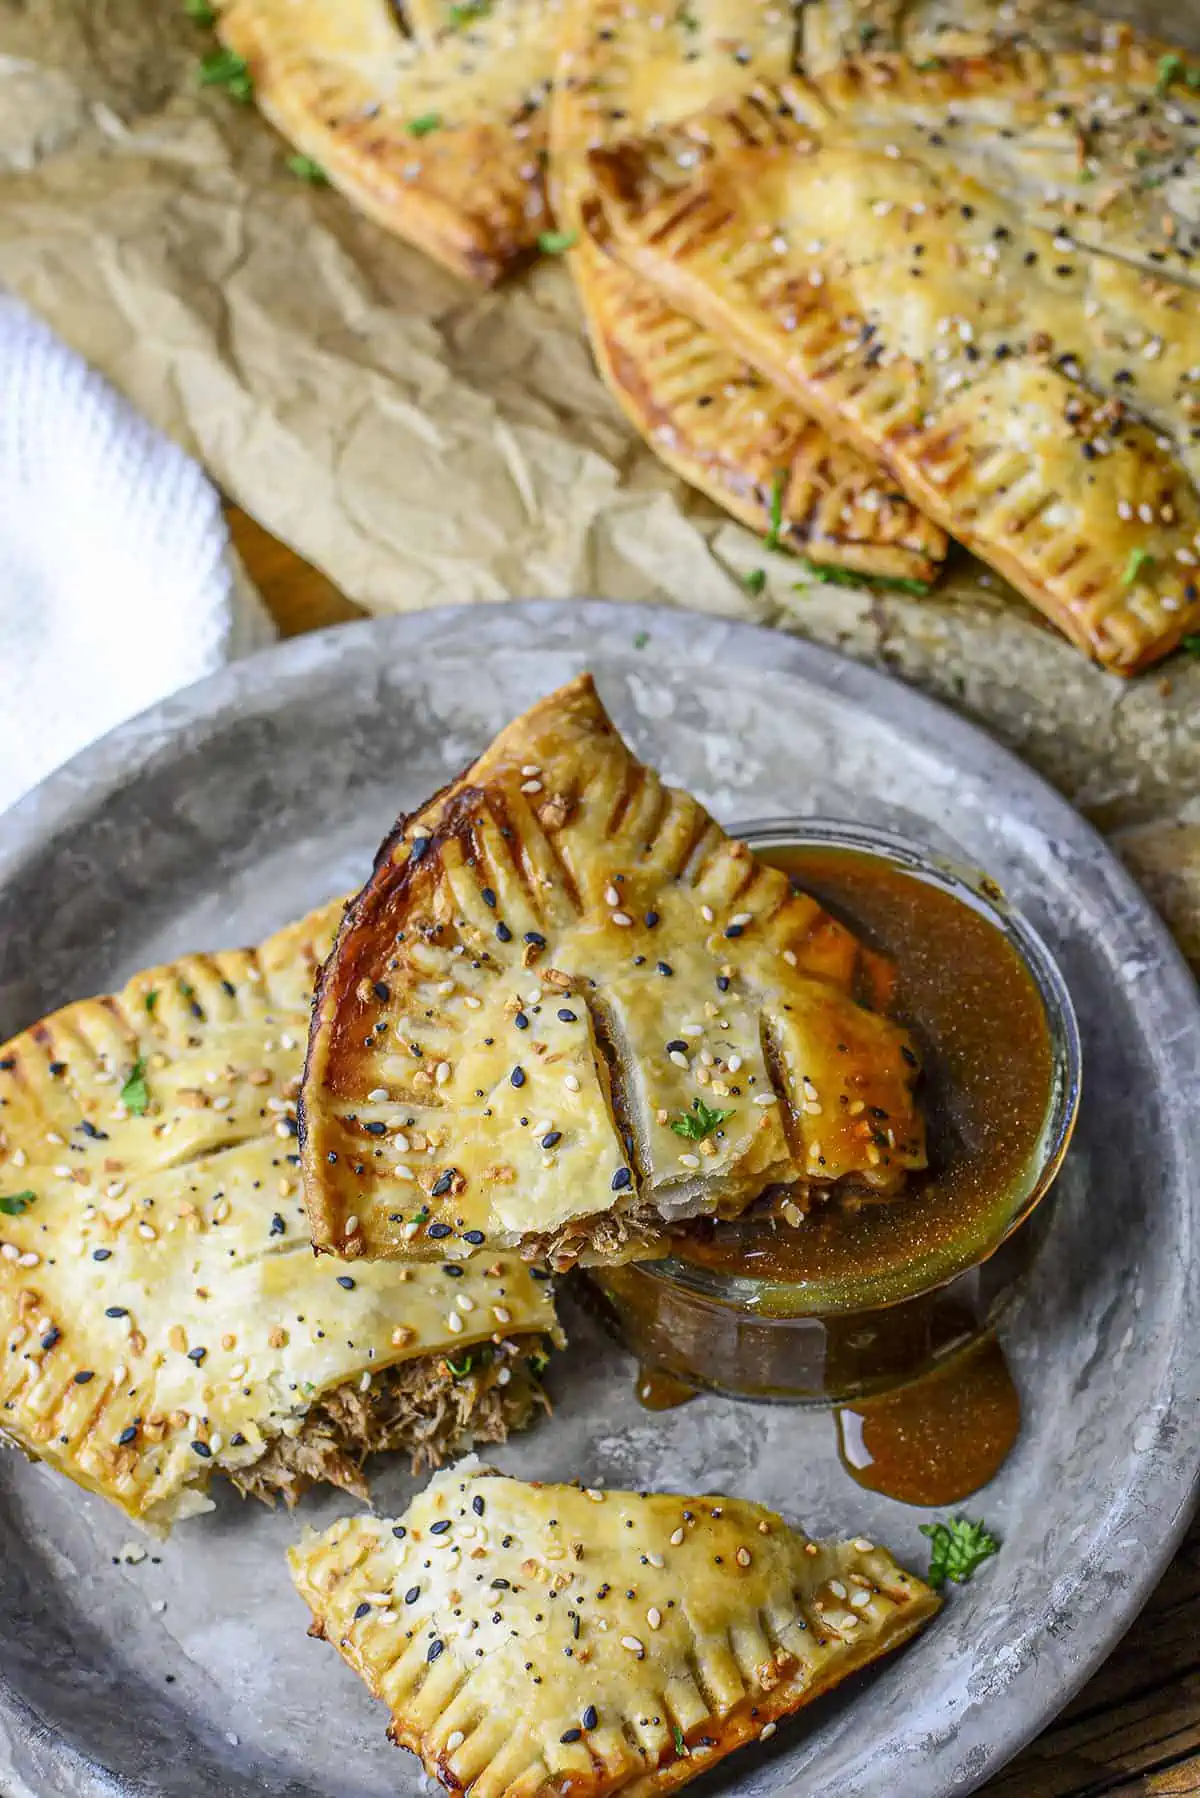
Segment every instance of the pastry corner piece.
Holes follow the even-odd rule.
[[[473,1459],[438,1475],[397,1522],[368,1516],[344,1520],[290,1551],[291,1575],[313,1614],[312,1633],[331,1642],[392,1714],[389,1734],[449,1790],[489,1798],[670,1790],[705,1772],[743,1743],[767,1739],[784,1719],[911,1637],[939,1608],[936,1594],[868,1540],[810,1541],[766,1508],[740,1499],[637,1494],[524,1483],[482,1468]]]
[[[366,1498],[363,1462],[377,1450],[405,1451],[417,1466],[432,1466],[527,1423],[540,1407],[539,1371],[549,1345],[561,1340],[549,1287],[516,1258],[481,1257],[466,1268],[369,1266],[350,1274],[312,1255],[296,1163],[295,1100],[315,965],[328,951],[340,903],[280,932],[255,950],[188,956],[137,975],[120,993],[71,1004],[0,1047],[0,1324],[7,1351],[0,1362],[0,1438],[106,1498],[154,1534],[211,1505],[206,1491],[215,1472],[258,1499],[293,1503],[308,1485],[324,1481]]]
[[[665,1232],[691,1215],[737,1215],[773,1184],[791,1183],[816,1197],[844,1184],[891,1196],[925,1163],[924,1131],[915,1096],[918,1056],[902,1028],[858,1002],[864,954],[853,935],[632,754],[584,674],[506,727],[472,767],[394,830],[344,920],[318,985],[299,1111],[304,1175],[314,1246],[347,1257],[458,1258],[507,1248],[560,1267],[665,1252]]]

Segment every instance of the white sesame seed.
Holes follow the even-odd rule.
[[[874,1552],[875,1546],[869,1539],[860,1537],[853,1540],[852,1545],[856,1551],[863,1554]]]
[[[798,965],[798,959],[794,951],[786,948],[783,952],[783,958],[789,965],[794,967]]]
[[[690,1169],[696,1169],[701,1165],[699,1156],[689,1153],[682,1153],[678,1158],[681,1164]]]
[[[111,1199],[118,1199],[126,1192],[126,1182],[118,1180],[112,1182],[105,1187],[105,1196]]]
[[[462,1317],[455,1312],[451,1312],[446,1319],[446,1325],[450,1332],[455,1334],[462,1333],[464,1327]]]
[[[592,1503],[603,1503],[606,1495],[600,1490],[592,1488],[585,1488],[585,1495]]]
[[[820,1160],[822,1156],[822,1148],[820,1142],[814,1141],[808,1146],[808,1158],[812,1160]]]
[[[447,1083],[451,1072],[450,1064],[446,1061],[441,1061],[436,1064],[434,1071],[435,1082],[439,1087]]]
[[[368,1098],[369,1102],[378,1102],[385,1101],[389,1098],[388,1089],[376,1087],[368,1093]]]
[[[409,1182],[415,1181],[415,1175],[412,1169],[402,1162],[394,1165],[392,1171],[393,1177],[399,1180]],[[410,1228],[406,1226],[406,1231]],[[415,1230],[415,1226],[411,1227]]]
[[[17,1261],[21,1252],[15,1244],[6,1242],[0,1246],[0,1254],[5,1260]],[[80,1244],[80,1253],[85,1249],[86,1245]]]
[[[508,1309],[502,1306],[495,1306],[492,1310],[492,1314],[495,1321],[502,1326],[511,1322],[512,1314]]]
[[[752,1558],[749,1550],[743,1546],[739,1546],[736,1551],[735,1558],[738,1564],[743,1567],[748,1567],[751,1563]]]
[[[671,1545],[678,1546],[682,1544],[684,1540],[684,1531],[682,1527],[678,1527],[671,1535],[669,1539]]]
[[[760,1094],[755,1096],[754,1103],[761,1107],[767,1107],[775,1105],[777,1101],[774,1094]]]
[[[533,794],[540,793],[543,789],[541,781],[536,779],[529,779],[521,782],[521,792],[528,794]]]
[[[616,925],[622,927],[628,927],[633,925],[633,919],[629,914],[623,911],[618,910],[611,913],[611,922]]]
[[[465,1740],[465,1733],[461,1730],[453,1730],[446,1739],[445,1750],[448,1754],[454,1752]]]
[[[753,921],[753,913],[746,911],[741,911],[734,914],[730,924],[734,927],[743,928]]]
[[[501,1386],[506,1386],[511,1380],[512,1375],[509,1367],[505,1366],[500,1369],[496,1377],[496,1383]]]
[[[24,1268],[36,1268],[40,1263],[40,1258],[39,1254],[33,1251],[27,1251],[18,1255],[18,1265]]]
[[[714,920],[714,912],[712,907],[705,903],[701,908],[701,914],[704,921],[711,924]]]
[[[470,1314],[476,1309],[475,1302],[467,1293],[461,1293],[456,1296],[455,1302],[459,1310],[465,1314]]]
[[[139,1235],[146,1240],[156,1240],[156,1232],[152,1226],[144,1222],[139,1222],[137,1227]]]
[[[767,1741],[776,1733],[777,1725],[775,1721],[770,1721],[763,1726],[758,1738],[761,1741]]]
[[[464,1002],[465,1006],[471,1009],[477,1009],[481,1008],[482,1002],[480,998],[472,994],[468,994],[464,996]]]
[[[625,1635],[620,1638],[621,1646],[640,1658],[644,1658],[645,1650],[644,1645],[641,1640],[631,1635]]]
[[[871,1593],[869,1589],[859,1589],[852,1594],[849,1601],[852,1607],[856,1609],[865,1609],[871,1602]]]
[[[703,1026],[697,1022],[691,1021],[686,1021],[680,1027],[681,1035],[690,1038],[700,1038],[703,1034]]]
[[[359,1227],[359,1220],[355,1214],[351,1214],[345,1219],[344,1234],[347,1237],[351,1237],[356,1234]]]
[[[580,1091],[580,1083],[577,1076],[572,1073],[568,1073],[564,1078],[564,1086],[571,1092],[576,1093]]]
[[[651,1606],[646,1613],[646,1621],[651,1630],[657,1631],[660,1627],[662,1622],[662,1615],[660,1610],[656,1607]]]
[[[619,891],[614,885],[610,884],[605,888],[604,895],[605,902],[611,907],[619,906],[621,901],[621,896]]]
[[[671,1050],[668,1052],[670,1061],[675,1065],[685,1070],[689,1068],[690,1064],[686,1055],[683,1051],[677,1050]]]
[[[735,1052],[725,1058],[725,1068],[730,1073],[735,1073],[740,1069],[743,1064],[741,1055]]]

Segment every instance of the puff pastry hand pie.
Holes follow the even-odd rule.
[[[651,0],[575,0],[567,9],[551,107],[551,188],[555,214],[576,240],[569,259],[599,370],[628,420],[671,469],[758,532],[811,561],[883,579],[927,583],[933,579],[947,547],[944,533],[917,511],[880,468],[842,444],[720,340],[664,301],[653,288],[598,248],[586,225],[592,182],[586,159],[588,150],[669,124],[722,101],[732,103],[759,81],[784,79],[791,69],[797,23],[791,5],[731,9],[725,0],[696,0],[686,8],[665,9]]]
[[[224,0],[217,24],[222,43],[247,61],[257,102],[268,119],[366,213],[463,277],[491,284],[536,252],[538,236],[550,226],[543,176],[546,102],[554,53],[555,8],[541,0],[490,0],[484,5],[437,5],[428,0],[408,0],[402,15],[386,0]]]
[[[897,93],[868,84],[869,59],[812,89],[764,90],[723,115],[691,122],[688,130],[591,154],[604,205],[600,230],[633,270],[730,344],[846,441],[885,462],[913,501],[1004,574],[1080,646],[1109,668],[1128,674],[1161,656],[1200,623],[1200,313],[1194,303],[1194,276],[1177,283],[1167,251],[1152,281],[1127,257],[1129,223],[1109,255],[1101,215],[1091,223],[1095,248],[1080,248],[1072,221],[1050,228],[1013,172],[1004,132],[1028,133],[1028,89],[1014,84],[1014,68],[966,59],[960,66],[893,70]],[[945,128],[951,91],[978,97],[978,117],[963,130]],[[1134,94],[1155,120],[1172,109],[1167,96]],[[1097,71],[1088,92],[1098,111],[1105,78]],[[1049,123],[1055,106],[1050,90],[1034,110]],[[1076,155],[1086,169],[1087,137],[1076,135]],[[970,150],[981,131],[1000,141]],[[1143,217],[1156,198],[1136,195]]]
[[[347,1256],[455,1256],[509,1245],[557,1264],[623,1258],[658,1247],[664,1222],[703,1212],[737,1214],[774,1181],[802,1181],[819,1188],[847,1179],[892,1192],[924,1161],[923,1127],[912,1096],[918,1060],[903,1030],[855,1001],[863,953],[848,931],[632,755],[584,675],[504,729],[476,765],[395,830],[345,919],[319,982],[300,1105],[304,1174],[315,1246]]]
[[[290,1552],[293,1578],[315,1617],[311,1632],[329,1639],[391,1713],[390,1737],[419,1755],[428,1773],[449,1789],[487,1798],[667,1791],[706,1771],[741,1744],[774,1734],[776,1723],[910,1637],[939,1608],[935,1593],[867,1540],[811,1542],[763,1507],[737,1499],[655,1496],[524,1484],[468,1462],[438,1475],[397,1523],[371,1517],[348,1518]]]
[[[258,1497],[294,1499],[311,1480],[328,1480],[365,1496],[360,1463],[371,1449],[402,1448],[426,1464],[527,1420],[539,1396],[535,1370],[557,1329],[549,1288],[516,1259],[478,1258],[466,1268],[365,1266],[351,1275],[313,1257],[300,1192],[294,1109],[315,962],[326,953],[342,907],[337,904],[272,937],[257,951],[192,956],[137,976],[120,994],[69,1005],[0,1048],[0,1322],[7,1351],[0,1362],[0,1435],[157,1530],[210,1505],[203,1492],[215,1469]]]

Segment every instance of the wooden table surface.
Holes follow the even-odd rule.
[[[982,1790],[979,1798],[1151,1798],[1200,1798],[1200,1526],[1198,1522],[1141,1616],[1102,1669],[1046,1733]],[[245,564],[285,637],[366,615],[329,582],[239,511],[229,512],[234,539]]]

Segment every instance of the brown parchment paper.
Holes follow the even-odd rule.
[[[23,298],[152,418],[200,458],[231,497],[367,608],[386,613],[444,602],[580,595],[665,601],[796,630],[892,670],[984,724],[1046,774],[1113,839],[1200,965],[1200,658],[1180,656],[1131,684],[1093,669],[996,578],[962,555],[930,598],[861,593],[815,583],[665,473],[624,424],[593,371],[564,268],[549,260],[499,293],[477,294],[355,214],[336,193],[307,186],[285,170],[285,148],[250,108],[196,86],[196,65],[212,41],[172,0],[0,0],[0,283]],[[1141,16],[1169,36],[1189,35],[1172,6],[1143,7]],[[763,592],[748,596],[738,576],[761,566],[769,575]]]

